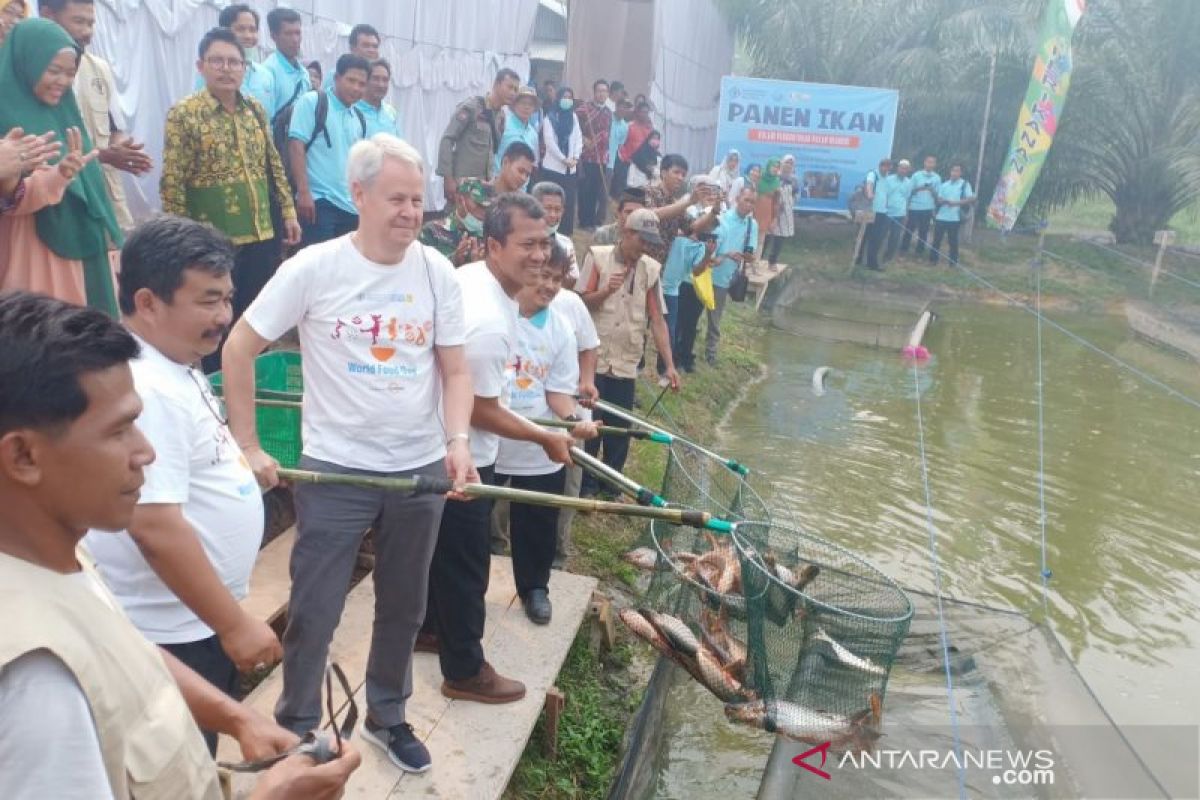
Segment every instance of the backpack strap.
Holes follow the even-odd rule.
[[[367,124],[364,113],[356,106],[352,106],[351,109],[359,121],[362,137],[365,140],[367,132]]]
[[[323,134],[325,141],[327,147],[332,147],[331,140],[327,128],[328,107],[329,105],[328,96],[325,91],[318,91],[316,106],[314,113],[314,126],[313,131],[305,146],[306,152],[314,144],[318,136]]]

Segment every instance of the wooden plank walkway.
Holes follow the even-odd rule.
[[[414,663],[414,691],[408,705],[408,721],[432,752],[433,769],[422,775],[407,775],[396,768],[378,748],[354,736],[364,761],[347,786],[346,797],[373,798],[443,797],[448,798],[498,798],[506,786],[532,732],[546,699],[586,613],[597,581],[593,578],[556,571],[552,572],[550,594],[555,606],[552,624],[538,627],[526,619],[513,583],[511,559],[493,556],[487,603],[484,652],[499,672],[523,680],[528,694],[520,703],[492,706],[447,699],[440,694],[441,677],[436,656],[418,653]],[[331,645],[331,657],[343,667],[355,690],[361,720],[366,714],[364,677],[374,611],[373,579],[370,574],[349,593],[341,622]],[[290,531],[265,548],[252,578],[252,593],[244,603],[257,609],[271,609],[280,584],[268,577],[277,574],[280,555],[267,552],[280,541],[279,551],[289,551],[295,534]],[[282,671],[277,667],[244,701],[270,717],[282,687]],[[235,797],[247,797],[255,778],[240,775],[234,777]],[[218,758],[239,760],[237,744],[222,736]],[[334,702],[340,719],[343,702]]]
[[[774,269],[760,261],[747,271],[747,276],[749,283],[749,288],[756,293],[755,310],[759,310],[769,287],[769,282],[781,276],[790,266],[786,264],[777,264]]]

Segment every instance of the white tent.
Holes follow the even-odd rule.
[[[623,81],[630,94],[646,93],[656,110],[653,121],[663,135],[664,152],[684,154],[693,171],[711,169],[714,155],[721,77],[732,71],[735,36],[713,0],[588,0],[571,4],[564,81],[574,89],[577,97],[589,97],[593,81],[598,78]]]
[[[456,104],[468,96],[486,93],[498,68],[511,67],[524,77],[529,75],[529,48],[539,0],[295,0],[289,3],[248,0],[261,13],[260,47],[265,56],[271,46],[265,18],[266,12],[277,5],[293,7],[304,21],[303,61],[320,60],[325,70],[331,70],[338,55],[348,50],[348,32],[354,23],[367,22],[378,29],[382,35],[381,53],[393,66],[393,87],[390,99],[399,111],[406,134],[430,164],[429,198],[441,204],[441,182],[431,174],[439,140]],[[196,46],[204,33],[216,24],[220,5],[210,0],[96,0],[97,28],[92,50],[112,63],[122,106],[132,131],[159,164],[166,112],[172,104],[191,92],[195,78]],[[158,170],[138,179],[126,178],[131,209],[137,216],[158,207]]]

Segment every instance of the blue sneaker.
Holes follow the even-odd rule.
[[[378,746],[386,752],[390,760],[405,772],[414,773],[423,773],[431,768],[431,758],[428,749],[415,735],[412,726],[405,722],[388,728],[375,725],[369,717],[364,723],[362,734],[364,739]]]

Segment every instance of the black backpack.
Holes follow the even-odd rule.
[[[303,84],[298,84],[292,97],[280,110],[272,120],[272,138],[280,155],[289,184],[295,191],[295,182],[292,175],[288,146],[289,138],[288,133],[295,103],[303,93]],[[332,147],[327,127],[329,103],[327,92],[323,90],[318,92],[313,132],[304,146],[307,153],[318,137],[323,135],[327,147]],[[360,109],[352,106],[351,109],[359,121],[363,138],[366,138],[367,125],[365,117]]]

